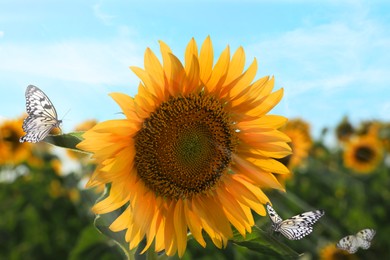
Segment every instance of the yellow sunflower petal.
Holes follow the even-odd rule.
[[[233,108],[235,107],[239,107],[244,103],[252,103],[262,97],[264,97],[265,96],[260,94],[261,90],[264,89],[264,85],[269,84],[270,80],[269,81],[269,76],[266,76],[256,81],[250,85],[250,88],[247,88],[241,89],[241,92],[236,93],[230,104]]]
[[[242,121],[237,123],[237,127],[241,130],[254,129],[277,129],[284,125],[287,121],[287,118],[283,117],[284,116],[272,115],[264,115],[264,116],[248,121]]]
[[[170,78],[169,85],[170,87],[170,91],[171,95],[178,95],[176,94],[182,92],[183,86],[187,86],[188,85],[186,81],[187,80],[185,70],[179,59],[174,56],[175,55],[169,54],[170,62],[171,60],[172,73],[169,78]]]
[[[163,86],[165,85],[164,72],[163,68],[161,64],[155,54],[148,48],[147,49],[145,53],[145,69],[148,73],[149,76],[151,80],[151,85],[155,86],[154,87],[153,89],[150,89],[151,93],[153,94],[160,99],[164,98],[163,97]]]
[[[205,247],[206,243],[203,237],[202,232],[202,225],[201,221],[198,216],[193,210],[190,201],[186,200],[185,202],[184,200],[185,206],[185,210],[184,210],[187,223],[191,233],[192,233],[194,237],[201,246]]]
[[[237,175],[233,175],[232,178],[232,185],[228,185],[229,192],[233,194],[242,204],[246,205],[251,208],[255,211],[260,215],[265,216],[266,212],[263,205],[270,201],[269,200],[266,195],[262,192],[260,188],[255,186],[249,182]]]
[[[186,84],[183,88],[183,95],[187,95],[194,92],[195,91],[199,91],[202,87],[202,86],[199,81],[199,77],[200,71],[199,63],[197,57],[193,56],[190,62],[190,63],[187,74],[187,81],[184,83]]]
[[[132,106],[134,103],[134,102],[133,98],[125,94],[121,93],[110,93],[109,95],[111,96],[120,107],[127,118],[127,119],[132,120],[137,120],[137,119],[136,115]]]
[[[166,218],[165,229],[164,238],[166,254],[169,256],[174,254],[176,252],[177,248],[177,239],[175,230],[174,215],[175,204],[173,201],[168,209],[167,217]]]
[[[249,111],[241,105],[241,107],[235,107],[236,110],[241,111],[249,116],[257,117],[261,117],[262,116],[269,112],[276,104],[278,104],[281,99],[283,95],[283,89],[279,89],[281,90],[276,91],[265,97],[260,100],[258,100],[250,105],[254,108],[250,110]]]
[[[257,65],[256,58],[253,62],[241,77],[237,77],[237,81],[234,81],[234,84],[231,84],[231,87],[225,87],[230,90],[229,91],[229,98],[233,98],[231,99],[237,98],[237,96],[241,94],[239,93],[244,93],[248,92],[247,87],[253,80],[256,74],[257,69]],[[234,101],[233,104],[234,106]]]
[[[98,214],[104,214],[112,211],[117,209],[125,204],[128,200],[128,196],[123,196],[123,191],[121,192],[114,192],[114,189],[111,188],[110,194],[108,197],[94,205],[95,206],[91,209]]]
[[[227,237],[232,237],[232,231],[228,221],[224,215],[222,210],[216,203],[213,198],[207,197],[199,198],[193,202],[196,202],[192,205],[195,207],[200,217],[203,221],[203,223],[207,222],[210,229],[205,226],[205,231],[212,237],[215,233],[214,231],[218,230],[218,233],[223,235]]]
[[[176,206],[174,210],[174,221],[175,225],[174,226],[177,239],[178,254],[180,258],[181,257],[182,257],[185,251],[187,243],[187,223],[185,217],[184,208],[182,200],[179,200],[176,204]]]
[[[213,63],[213,58],[214,54],[213,53],[213,49],[210,37],[207,37],[202,45],[200,52],[199,58],[200,72],[200,80],[204,83],[208,82],[209,79],[211,75]]]
[[[117,232],[124,230],[128,228],[128,223],[131,218],[132,215],[130,210],[128,206],[125,211],[109,226],[110,230]]]
[[[171,76],[175,75],[172,67],[171,58],[170,56],[172,52],[168,45],[166,45],[163,41],[159,41],[160,45],[160,50],[162,55],[163,63],[163,67],[165,76],[165,80],[167,83],[167,87],[166,85],[167,91],[170,95],[174,95],[175,94],[173,91],[173,86],[170,86],[169,83],[170,82],[172,81]]]
[[[266,171],[267,171],[280,174],[289,174],[290,172],[288,168],[282,163],[276,160],[267,158],[268,159],[263,159],[257,158],[253,160],[251,158],[252,163],[260,167]]]
[[[257,131],[259,130],[253,128],[243,131],[240,132],[239,136],[242,141],[252,145],[255,143],[260,143],[277,142],[281,141],[282,142],[290,142],[291,140],[287,135],[277,130],[261,131]]]
[[[228,46],[222,53],[216,64],[213,69],[210,79],[205,83],[206,87],[209,92],[213,92],[217,90],[217,87],[223,86],[222,85],[225,80],[228,68],[229,68],[230,56],[230,50]]]
[[[284,190],[284,189],[272,173],[266,172],[252,163],[248,161],[246,161],[236,156],[234,158],[236,163],[234,168],[237,168],[237,172],[239,172],[243,175],[247,177],[247,178],[263,187],[270,187],[275,189]]]
[[[198,54],[198,50],[196,42],[193,37],[187,46],[185,53],[185,70],[187,74],[187,75],[191,75],[191,68],[193,60],[195,57],[197,60]]]
[[[245,53],[243,48],[241,47],[239,47],[234,54],[230,63],[229,69],[226,78],[225,83],[228,84],[232,82],[233,80],[237,78],[241,75],[245,65]]]

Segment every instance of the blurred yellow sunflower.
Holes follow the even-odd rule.
[[[49,195],[53,198],[57,198],[61,196],[65,193],[65,189],[62,186],[61,182],[59,180],[55,179],[51,181],[49,187]]]
[[[19,138],[24,135],[22,128],[23,118],[18,118],[20,119],[8,120],[3,121],[0,125],[0,165],[5,164],[17,164],[24,161],[30,157],[31,153],[31,145],[28,143],[23,143],[23,144],[19,142]]]
[[[360,135],[367,135],[367,134],[371,135],[378,136],[381,125],[381,124],[379,121],[375,120],[371,120],[369,121],[365,121],[361,122],[359,126],[356,131],[357,134]]]
[[[335,244],[329,244],[321,249],[320,254],[320,259],[323,260],[351,260],[358,259],[355,255],[351,254],[344,250],[338,249]]]
[[[336,128],[336,135],[338,140],[343,143],[348,141],[355,132],[355,131],[351,123],[349,122],[348,117],[344,117],[342,121],[340,123]]]
[[[366,174],[371,172],[376,169],[376,168],[383,158],[383,152],[382,143],[375,136],[371,135],[365,135],[363,136],[358,136],[352,139],[347,143],[345,145],[344,156],[344,162],[345,166],[353,170],[358,173]]]
[[[79,144],[79,148],[93,153],[99,165],[86,186],[91,187],[101,184],[111,183],[109,196],[92,207],[95,213],[100,214],[111,212],[126,204],[126,210],[109,226],[112,231],[126,230],[126,240],[133,249],[146,237],[146,246],[143,252],[154,242],[155,251],[165,250],[166,255],[178,254],[180,258],[185,252],[188,232],[203,246],[207,245],[201,232],[206,232],[217,247],[222,248],[232,236],[231,224],[243,235],[251,231],[254,221],[251,209],[261,215],[267,215],[263,205],[269,201],[262,188],[285,189],[276,179],[275,174],[287,174],[290,170],[273,158],[283,158],[292,152],[288,145],[289,137],[277,130],[287,121],[284,117],[266,114],[282,99],[283,89],[273,92],[274,78],[265,77],[253,82],[257,69],[256,59],[244,72],[245,58],[243,48],[238,48],[231,59],[229,46],[224,50],[213,67],[213,48],[209,36],[204,42],[199,52],[194,38],[189,43],[185,52],[184,66],[166,44],[160,41],[162,64],[149,48],[145,52],[144,68],[130,67],[142,81],[139,86],[138,93],[134,98],[121,93],[111,93],[112,97],[122,109],[126,119],[101,122],[84,134],[85,140]]]
[[[50,166],[51,166],[53,171],[56,175],[61,176],[62,174],[62,164],[61,160],[57,158],[54,158],[50,160]]]
[[[382,124],[378,132],[378,135],[383,144],[384,147],[387,152],[390,153],[390,123],[382,123]]]
[[[72,202],[75,203],[75,204],[80,202],[80,196],[81,198],[80,190],[76,188],[71,188],[67,190],[67,195]]]
[[[312,146],[312,139],[310,133],[310,127],[308,123],[301,119],[293,119],[289,120],[285,126],[281,128],[281,131],[287,135],[291,140],[289,144],[292,149],[292,154],[280,160],[291,169],[301,165],[305,161],[309,154],[310,149]]]

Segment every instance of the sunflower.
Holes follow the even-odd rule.
[[[7,164],[17,164],[24,161],[30,157],[31,153],[31,146],[28,142],[23,144],[19,142],[19,138],[25,134],[22,130],[23,118],[18,119],[10,120],[4,120],[0,125],[0,165]]]
[[[383,158],[383,154],[382,143],[375,136],[371,135],[365,135],[363,136],[358,136],[349,141],[346,145],[344,153],[344,162],[345,166],[359,173],[366,174],[371,172],[376,169],[376,168]]]
[[[285,190],[274,175],[290,173],[288,169],[274,158],[286,157],[292,151],[287,143],[290,139],[278,130],[286,121],[284,117],[266,114],[282,99],[283,89],[273,92],[274,78],[265,77],[253,82],[257,68],[256,59],[244,72],[245,58],[243,48],[239,47],[230,60],[229,46],[224,50],[213,67],[213,48],[209,36],[204,42],[199,52],[194,38],[189,43],[185,52],[184,66],[166,44],[160,41],[162,64],[149,48],[145,52],[145,69],[130,67],[142,81],[139,85],[138,94],[133,98],[121,93],[112,93],[111,97],[119,104],[126,118],[99,123],[82,136],[86,139],[79,144],[79,148],[92,153],[99,165],[86,186],[91,187],[111,183],[109,195],[93,207],[95,214],[104,214],[125,206],[124,212],[109,226],[113,232],[125,230],[130,249],[135,248],[146,236],[146,245],[143,252],[154,242],[155,251],[165,250],[166,255],[178,254],[180,258],[185,252],[188,231],[201,246],[207,245],[201,232],[207,233],[217,248],[222,248],[232,236],[232,225],[244,236],[255,225],[251,209],[262,216],[267,215],[264,206],[269,200],[262,189],[269,188]]]
[[[292,154],[280,160],[291,169],[292,169],[302,164],[308,156],[310,149],[312,145],[312,139],[310,135],[310,127],[308,123],[301,119],[288,120],[287,124],[280,130],[284,133],[291,139],[290,145],[292,149]]]
[[[334,245],[336,244],[329,244],[321,249],[320,254],[320,259],[323,260],[353,260],[358,258],[355,255],[351,254],[350,255],[347,251],[339,249]]]

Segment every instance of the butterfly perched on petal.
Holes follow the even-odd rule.
[[[355,253],[358,249],[359,247],[364,249],[368,249],[370,247],[371,243],[372,240],[376,233],[377,232],[373,229],[364,229],[360,231],[355,235],[351,235],[344,237],[338,242],[336,246],[341,249],[347,251],[351,254]]]
[[[42,141],[50,132],[53,128],[58,127],[63,121],[57,119],[57,113],[55,108],[50,100],[44,92],[37,87],[32,85],[29,85],[26,90],[25,94],[26,100],[26,109],[28,116],[24,121],[22,127],[26,134],[20,138],[20,142],[29,142],[34,143]]]
[[[273,222],[272,227],[275,232],[280,232],[282,235],[291,240],[297,240],[301,239],[313,231],[313,224],[319,220],[325,213],[324,210],[316,210],[303,213],[284,220],[279,216],[269,203],[267,203],[266,208],[269,216],[272,222]]]

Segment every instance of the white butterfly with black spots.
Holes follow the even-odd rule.
[[[32,85],[29,85],[26,90],[25,94],[26,100],[26,108],[28,116],[24,121],[22,127],[26,134],[20,138],[20,142],[29,142],[34,143],[42,141],[50,132],[53,128],[58,127],[63,121],[57,119],[57,113],[55,108],[45,93],[37,87]]]
[[[364,229],[360,231],[355,235],[350,235],[343,238],[338,242],[336,246],[341,249],[347,251],[351,254],[355,253],[358,249],[360,247],[363,249],[367,249],[371,246],[371,241],[377,232],[373,229]]]
[[[297,215],[285,220],[282,219],[271,206],[268,202],[266,208],[269,216],[272,222],[273,222],[272,227],[275,232],[280,232],[282,235],[291,240],[297,240],[301,239],[313,231],[313,224],[318,221],[320,217],[321,217],[325,214],[324,210],[316,210],[307,212]]]

